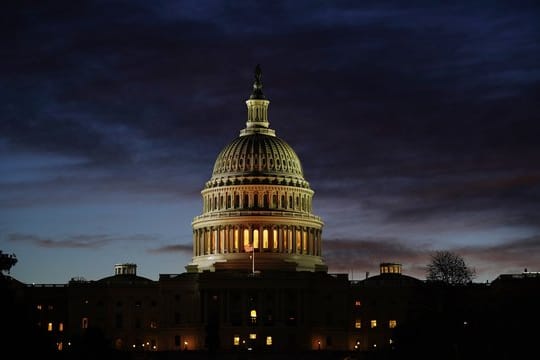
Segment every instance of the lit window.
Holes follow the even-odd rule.
[[[355,306],[357,307],[361,306],[361,301],[359,300],[355,300]]]
[[[393,344],[393,340],[391,339],[389,339],[389,344]]]
[[[157,322],[152,320],[151,322],[150,320],[150,328],[154,329],[157,328]]]
[[[53,329],[53,323],[51,322],[49,322],[47,327],[47,331],[52,331]]]
[[[37,310],[42,310],[42,306],[43,305],[39,304],[36,306]]]
[[[389,320],[389,328],[395,328],[397,325],[397,321],[395,320]]]
[[[58,331],[61,332],[64,330],[64,327],[62,322],[60,322],[58,326]]]
[[[265,229],[263,231],[263,247],[264,249],[268,249],[269,246],[268,231],[269,230]]]
[[[83,317],[81,322],[81,326],[83,329],[87,329],[88,327],[88,319],[87,317]]]
[[[267,346],[271,346],[272,344],[272,336],[267,336],[266,339],[266,344]]]
[[[257,337],[256,333],[250,333],[249,335],[249,339],[253,340],[257,338]]]
[[[259,230],[255,229],[254,231],[253,229],[253,247],[257,249],[259,248]]]
[[[244,249],[246,246],[250,246],[250,234],[249,229],[244,229],[243,237],[244,245]],[[247,200],[246,202],[246,208],[247,206]]]
[[[240,343],[240,337],[238,336],[234,336],[233,339],[233,344],[234,346],[238,346]]]
[[[355,328],[359,329],[360,327],[361,329],[361,320],[356,320],[355,323]]]
[[[257,313],[256,310],[251,310],[250,312],[250,316],[253,318],[256,318],[257,317]]]
[[[58,351],[62,351],[63,349],[63,342],[58,342],[57,345],[57,349]]]
[[[376,328],[377,326],[377,320],[371,320],[371,328]]]
[[[53,305],[48,305],[48,310],[53,310],[54,306],[53,308]]]

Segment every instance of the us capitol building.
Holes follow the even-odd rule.
[[[520,286],[530,286],[530,282],[503,277],[489,285],[477,284],[460,289],[443,288],[403,274],[399,263],[381,263],[380,274],[351,282],[346,274],[330,274],[324,261],[322,238],[323,220],[312,213],[313,191],[304,176],[301,162],[294,150],[270,128],[268,116],[269,101],[263,93],[261,69],[257,66],[251,95],[247,101],[247,121],[244,129],[217,156],[211,177],[202,190],[202,214],[193,219],[193,257],[182,274],[160,274],[157,281],[138,276],[136,263],[116,264],[112,275],[98,280],[73,279],[67,284],[23,284],[2,274],[2,280],[13,292],[15,301],[5,308],[14,323],[28,321],[20,335],[15,334],[11,343],[14,348],[24,348],[28,329],[46,335],[56,351],[77,353],[91,339],[101,338],[111,349],[128,353],[173,352],[200,352],[232,354],[245,352],[279,354],[326,351],[388,354],[398,351],[418,355],[421,349],[452,352],[456,349],[477,349],[469,343],[471,325],[486,351],[485,343],[493,344],[493,355],[498,352],[499,337],[510,332],[507,324],[512,319],[505,300],[525,293]],[[529,297],[522,297],[520,309],[526,309]],[[538,295],[538,276],[533,286]]]
[[[323,224],[320,218],[312,214],[313,191],[304,177],[300,160],[292,148],[269,127],[268,114],[269,102],[262,93],[261,70],[257,65],[252,94],[246,102],[248,113],[246,128],[240,131],[239,137],[235,139],[220,152],[215,163],[211,179],[206,183],[203,192],[203,214],[193,220],[193,262],[186,267],[188,272],[227,269],[246,269],[246,250],[257,258],[257,270],[327,271],[327,267],[321,257],[321,235]]]

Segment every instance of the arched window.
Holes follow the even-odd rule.
[[[259,231],[258,229],[254,229],[253,232],[253,244],[254,248],[259,248]]]
[[[243,234],[243,241],[244,247],[249,246],[250,244],[250,238],[249,229],[244,229]]]
[[[263,249],[268,249],[269,246],[268,231],[269,230],[265,229],[263,231]]]
[[[239,249],[239,230],[240,229],[236,228],[234,230],[234,250],[237,252]]]

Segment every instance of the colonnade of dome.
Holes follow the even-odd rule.
[[[279,253],[292,254],[302,254],[316,256],[321,256],[321,231],[318,229],[293,225],[277,224],[239,225],[237,224],[227,224],[200,228],[194,231],[194,256],[214,254],[241,253],[252,245],[257,252]]]

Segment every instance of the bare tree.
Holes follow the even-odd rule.
[[[467,266],[463,258],[458,254],[448,251],[436,251],[431,257],[431,262],[427,266],[427,281],[439,281],[451,285],[462,285],[471,283],[476,274],[474,269]]]

